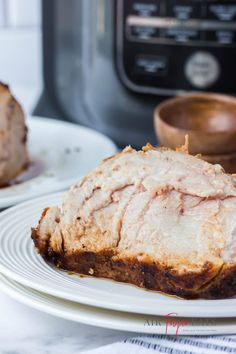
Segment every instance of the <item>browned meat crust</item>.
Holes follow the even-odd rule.
[[[121,282],[133,284],[139,287],[162,292],[172,295],[174,295],[188,299],[206,298],[204,299],[220,299],[234,296],[236,292],[236,266],[229,267],[224,265],[215,275],[210,263],[206,263],[203,271],[198,274],[196,273],[192,274],[188,273],[180,275],[170,268],[165,268],[147,256],[146,262],[141,262],[132,257],[123,259],[119,257],[115,251],[111,250],[97,252],[81,251],[70,253],[64,251],[57,253],[52,249],[47,241],[43,243],[38,234],[37,227],[32,230],[32,238],[40,254],[49,262],[62,269],[90,276],[101,277],[115,280]],[[45,209],[42,214],[41,221],[46,214],[48,209]]]

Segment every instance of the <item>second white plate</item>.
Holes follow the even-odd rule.
[[[53,192],[65,189],[78,180],[99,164],[102,159],[115,153],[117,149],[114,143],[107,137],[97,132],[85,127],[70,123],[41,117],[32,117],[27,120],[27,124],[29,132],[28,137],[28,147],[31,164],[28,170],[17,177],[14,184],[8,187],[0,189],[0,208],[5,208],[31,198]]]
[[[168,319],[164,317],[156,316],[149,316],[108,310],[79,304],[74,302],[67,301],[42,293],[21,285],[1,275],[0,276],[0,286],[2,290],[10,296],[26,305],[55,316],[73,321],[100,327],[125,331],[134,332],[154,334],[161,334],[176,335],[178,325],[178,335],[203,335],[236,334],[236,319],[221,319],[195,318],[191,319],[187,318],[180,318],[176,319],[174,315]]]
[[[31,238],[31,227],[36,225],[43,209],[47,206],[61,204],[62,194],[54,194],[35,199],[18,205],[5,211],[0,214],[0,272],[18,282],[39,291],[65,299],[74,301],[83,304],[115,310],[144,314],[165,316],[169,313],[174,313],[180,317],[236,317],[236,298],[232,299],[218,300],[183,300],[164,295],[157,292],[148,291],[126,284],[119,283],[108,280],[89,277],[81,277],[77,275],[70,275],[46,263],[38,253],[36,255]]]

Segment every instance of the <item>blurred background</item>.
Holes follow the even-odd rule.
[[[0,80],[7,82],[28,113],[65,120],[88,126],[109,136],[120,146],[131,144],[137,148],[148,141],[154,144],[158,143],[153,126],[153,113],[156,106],[166,99],[192,92],[236,94],[236,1],[158,0],[41,0],[0,0]],[[175,118],[172,123],[176,125],[179,118]]]
[[[0,80],[10,85],[12,90],[23,106],[27,113],[31,113],[37,102],[42,90],[42,45],[41,40],[42,36],[41,25],[41,0],[0,0],[0,45],[1,49],[0,62]]]

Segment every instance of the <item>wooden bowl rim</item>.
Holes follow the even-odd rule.
[[[234,129],[211,131],[206,130],[204,131],[189,129],[185,128],[177,127],[167,122],[166,121],[166,120],[161,117],[160,111],[164,108],[170,106],[168,105],[173,105],[176,103],[184,102],[186,99],[201,98],[208,99],[206,98],[214,99],[221,102],[225,102],[234,104],[236,109],[236,97],[229,95],[222,94],[216,93],[188,93],[190,94],[186,94],[179,96],[170,98],[163,101],[163,102],[156,106],[154,110],[154,120],[156,121],[160,121],[160,122],[168,127],[170,127],[182,132],[189,133],[198,133],[210,135],[225,134],[232,134],[236,133],[236,128]]]

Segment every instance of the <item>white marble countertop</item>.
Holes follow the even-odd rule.
[[[130,336],[130,333],[117,331],[89,326],[61,319],[38,311],[24,305],[12,299],[0,291],[0,354],[76,354],[94,348],[115,342]]]

